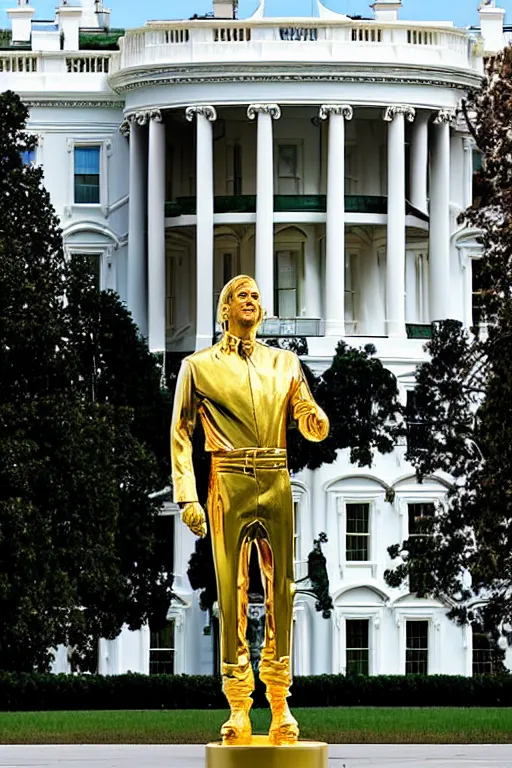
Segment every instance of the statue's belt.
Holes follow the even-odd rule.
[[[243,474],[254,475],[256,470],[287,470],[287,454],[286,449],[280,448],[249,448],[245,449],[238,449],[226,452],[212,452],[212,470],[216,472],[239,473]]]

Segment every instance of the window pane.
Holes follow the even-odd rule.
[[[346,535],[346,561],[369,561],[368,544],[369,536]]]
[[[480,325],[483,321],[482,304],[482,296],[483,292],[482,283],[482,259],[472,259],[471,263],[472,279],[472,322],[474,326]]]
[[[94,282],[94,284],[98,291],[101,289],[101,254],[86,254],[84,257],[89,267],[89,271]]]
[[[174,515],[160,515],[155,518],[155,537],[156,539],[155,552],[158,562],[163,563],[167,573],[173,573],[174,567]]]
[[[428,674],[428,621],[406,621],[406,674]]]
[[[414,535],[428,535],[430,532],[433,519],[435,515],[435,507],[434,503],[414,503],[408,505],[409,536]]]
[[[75,177],[75,203],[82,204],[98,204],[100,201],[100,191],[99,176],[89,176],[79,175]]]
[[[28,166],[34,163],[35,163],[35,149],[31,149],[33,150],[28,150],[20,153],[22,162],[24,166],[25,165]]]
[[[363,620],[346,620],[346,675],[360,674],[369,675],[369,621],[365,619]]]
[[[363,533],[367,534],[369,530],[369,504],[353,504],[351,503],[346,505],[347,524],[346,525],[347,533]]]
[[[157,631],[151,631],[150,638],[150,674],[174,674],[175,660],[175,621],[168,621],[165,626]]]
[[[99,175],[100,171],[100,146],[85,146],[83,147],[76,147],[74,151],[75,159],[75,175]]]

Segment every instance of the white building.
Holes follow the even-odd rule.
[[[23,0],[11,11],[12,45],[0,51],[0,88],[16,90],[30,107],[30,130],[40,137],[33,161],[44,166],[46,183],[62,223],[66,252],[90,254],[97,262],[100,286],[117,290],[127,303],[152,349],[175,359],[212,343],[216,297],[226,280],[241,272],[256,275],[268,313],[266,334],[307,336],[311,368],[324,370],[340,337],[352,344],[374,343],[383,362],[397,377],[404,402],[414,385],[414,367],[424,359],[423,344],[431,321],[449,317],[472,323],[473,266],[479,252],[474,233],[457,225],[457,216],[472,200],[473,145],[457,110],[468,89],[480,85],[484,53],[504,46],[503,12],[492,4],[481,8],[481,33],[435,22],[410,22],[401,18],[401,0],[376,0],[371,20],[353,19],[316,4],[315,17],[267,18],[264,0],[253,18],[234,20],[231,1],[214,0],[215,18],[153,23],[124,33],[117,51],[87,49],[94,31],[100,45],[109,17],[101,2],[83,0],[82,7],[62,3],[54,23],[37,23],[34,9]],[[293,477],[297,514],[297,574],[302,577],[314,536],[324,530],[330,539],[325,548],[335,609],[331,622],[322,619],[307,596],[296,602],[294,664],[296,674],[367,670],[370,674],[415,672],[472,675],[472,636],[446,618],[446,605],[386,586],[383,575],[390,564],[386,547],[408,537],[421,515],[431,514],[446,494],[447,480],[436,477],[417,485],[413,468],[404,460],[405,444],[391,455],[377,457],[370,470],[353,467],[343,453],[335,464]],[[158,638],[143,630],[100,645],[100,671],[114,673],[164,668],[178,672],[211,673],[213,666],[212,639],[201,632],[205,621],[185,574],[195,538],[177,520],[173,528],[176,600],[169,611],[169,630]],[[65,650],[57,658],[56,669],[66,668]],[[177,509],[168,502],[164,514],[176,517]]]

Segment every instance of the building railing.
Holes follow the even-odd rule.
[[[263,338],[280,337],[319,337],[324,335],[324,321],[318,318],[266,318],[258,329],[258,335]]]
[[[39,64],[40,60],[39,55],[32,52],[10,52],[0,51],[0,72],[11,73],[31,73],[39,71]]]
[[[325,213],[327,204],[326,195],[275,195],[274,200],[274,211],[284,213],[298,212],[303,213]],[[238,196],[214,196],[214,212],[219,214],[224,213],[256,213],[256,195],[240,195]],[[379,196],[346,195],[345,200],[345,212],[375,214],[387,214],[387,198]],[[184,215],[196,215],[196,197],[179,197],[174,201],[166,202],[166,217],[178,217]]]
[[[67,52],[43,52],[21,51],[12,52],[0,51],[0,72],[15,74],[49,74],[53,75],[72,74],[82,74],[87,73],[105,75],[109,73],[112,59],[119,55],[118,52],[106,51],[82,52],[71,55]]]
[[[301,20],[284,24],[270,20],[211,20],[177,22],[150,22],[145,28],[127,31],[125,37],[120,39],[121,57],[113,65],[112,71],[145,65],[181,62],[272,61],[300,62],[305,59],[338,62],[357,62],[366,63],[385,62],[456,67],[481,71],[475,59],[477,49],[466,31],[449,27],[353,20]]]

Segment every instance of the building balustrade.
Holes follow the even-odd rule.
[[[89,73],[105,75],[109,73],[111,60],[119,53],[110,51],[104,52],[99,51],[89,52],[83,52],[71,55],[67,52],[55,51],[56,52],[10,51],[0,51],[0,72],[15,74],[48,74],[52,75],[69,74],[80,74]]]
[[[174,63],[252,61],[275,60],[275,56],[284,61],[301,62],[306,55],[325,62],[386,62],[443,66],[474,70],[480,68],[475,56],[474,45],[465,31],[452,28],[376,21],[342,20],[317,20],[283,25],[269,20],[212,20],[193,22],[150,22],[145,29],[129,31],[120,40],[121,56],[112,63],[112,73],[130,67]]]
[[[280,338],[293,337],[319,337],[324,335],[324,321],[318,318],[269,318],[264,320],[259,329],[258,335],[263,338],[282,337]]]
[[[432,338],[432,324],[417,324],[406,323],[406,328],[407,338],[412,339],[428,339]]]
[[[325,213],[327,209],[327,202],[326,195],[274,195],[274,212],[281,213]],[[345,195],[345,212],[387,215],[387,196]],[[256,195],[238,195],[236,196],[214,196],[214,210],[215,214],[232,213],[256,213]],[[166,203],[166,216],[171,218],[186,215],[196,215],[196,197],[180,197]],[[410,203],[406,200],[406,214],[415,216],[428,222],[428,215],[413,207]]]

